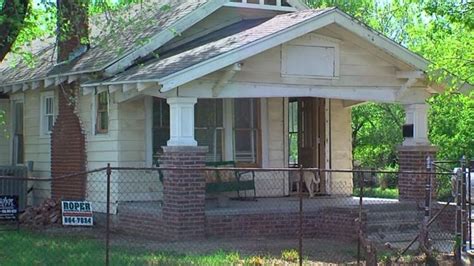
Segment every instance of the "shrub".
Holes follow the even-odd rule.
[[[396,173],[378,173],[377,175],[378,181],[382,190],[387,188],[391,188],[392,189],[398,187],[398,174]],[[399,169],[398,165],[394,166],[388,166],[379,170],[383,171],[390,171],[397,172]]]
[[[292,262],[298,262],[299,258],[299,255],[297,250],[292,249],[290,250],[284,250],[281,255],[281,259],[285,261]]]

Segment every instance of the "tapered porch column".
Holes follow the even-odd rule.
[[[170,139],[167,143],[167,146],[197,146],[197,143],[194,137],[194,106],[197,102],[197,98],[172,97],[174,98],[168,98],[167,101],[170,107]]]
[[[411,104],[405,106],[406,114],[406,121],[403,130],[405,139],[402,146],[398,150],[400,171],[408,171],[427,172],[427,158],[434,160],[436,156],[437,147],[430,144],[428,137],[428,112],[429,106],[424,103],[420,104]],[[420,174],[400,174],[398,181],[399,189],[399,196],[401,201],[407,201],[422,202],[425,198],[425,188],[428,175]],[[433,188],[433,198],[435,198],[435,182],[432,182]]]
[[[181,98],[169,98],[167,101],[170,106],[170,139],[167,143],[167,146],[163,147],[163,155],[160,160],[160,166],[164,167],[181,168],[176,170],[168,170],[164,171],[163,182],[163,209],[162,213],[163,223],[163,235],[166,239],[173,240],[194,239],[204,237],[205,233],[205,181],[204,172],[197,169],[205,166],[205,158],[207,151],[207,147],[197,147],[197,143],[194,137],[194,106],[197,101],[197,98]]]

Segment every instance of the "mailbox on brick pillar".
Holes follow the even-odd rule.
[[[428,172],[427,158],[430,157],[430,161],[436,158],[437,147],[431,145],[428,139],[428,106],[424,103],[419,104],[411,104],[405,106],[406,114],[406,121],[403,127],[403,132],[404,140],[403,145],[398,148],[399,162],[401,173],[398,178],[399,194],[400,201],[407,201],[422,202],[425,198],[425,191],[426,185],[429,175],[425,174],[414,174],[402,173],[405,171]],[[435,190],[433,186],[433,194]]]
[[[207,147],[198,147],[194,137],[194,106],[197,101],[196,98],[181,98],[169,98],[167,101],[170,106],[170,140],[167,142],[167,146],[163,147],[163,154],[160,160],[160,166],[166,168],[181,168],[176,170],[165,170],[163,180],[163,209],[162,213],[163,225],[163,235],[168,239],[173,240],[194,239],[204,237],[205,233],[205,179],[203,171],[198,171],[196,168],[205,167],[205,158],[207,151]],[[192,168],[187,171],[186,168]]]

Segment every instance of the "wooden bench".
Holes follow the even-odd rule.
[[[255,178],[255,173],[252,171],[238,170],[234,171],[220,170],[215,171],[207,171],[206,176],[206,193],[212,194],[230,192],[237,192],[237,198],[242,199],[246,198],[241,195],[242,192],[252,190],[254,195],[250,199],[256,199]],[[221,161],[219,162],[211,162],[205,163],[207,167],[224,167],[235,168],[235,161]],[[251,179],[245,180],[243,179],[246,175],[250,175]]]
[[[237,192],[237,199],[243,199],[246,197],[242,197],[241,192],[251,190],[253,191],[253,197],[250,199],[256,199],[255,178],[255,173],[252,171],[247,171],[243,170],[233,171],[217,170],[215,171],[207,171],[206,176],[206,193],[211,194],[230,192]],[[206,167],[224,167],[235,168],[235,161],[220,161],[218,162],[207,162]],[[161,170],[158,170],[159,180],[163,183],[163,174]],[[160,167],[159,161],[154,159],[154,167]],[[250,175],[252,179],[248,180],[243,180],[244,175]],[[226,179],[225,173],[230,174]],[[224,180],[230,178],[230,180]]]

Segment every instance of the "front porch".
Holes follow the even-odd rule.
[[[220,207],[211,201],[206,201],[204,225],[204,237],[209,238],[275,237],[292,238],[297,236],[299,229],[299,220],[301,215],[304,238],[323,238],[351,242],[357,239],[357,227],[356,220],[359,215],[359,198],[350,196],[345,197],[337,196],[322,196],[310,199],[302,198],[303,205],[300,213],[298,197],[259,198],[254,201],[231,200],[226,207]],[[135,233],[150,237],[169,239],[166,234],[164,226],[163,207],[161,202],[122,202],[118,204],[117,215],[115,219],[115,229],[127,233]],[[401,203],[397,200],[383,199],[373,199],[365,198],[364,202],[366,210],[380,210],[390,208],[405,208],[411,204]],[[141,222],[137,227],[137,216]]]

